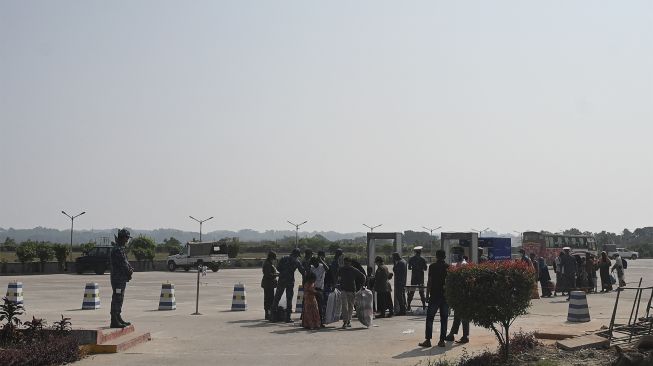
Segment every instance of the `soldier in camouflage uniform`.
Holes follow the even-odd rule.
[[[124,294],[127,282],[132,278],[133,269],[129,263],[125,250],[125,246],[131,237],[130,232],[126,229],[121,229],[115,237],[115,242],[111,251],[110,259],[111,263],[111,275],[110,277],[112,289],[112,297],[110,315],[111,313],[111,328],[123,328],[131,324],[123,320],[121,316],[122,307],[124,299]]]

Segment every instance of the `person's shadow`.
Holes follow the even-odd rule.
[[[396,359],[400,359],[420,357],[424,357],[440,355],[444,353],[452,347],[439,347],[435,346],[433,347],[418,347],[413,349],[394,356],[391,358]]]

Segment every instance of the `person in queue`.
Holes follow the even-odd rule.
[[[286,297],[286,311],[285,322],[289,323],[293,322],[291,318],[292,310],[292,302],[294,293],[295,275],[295,271],[298,270],[304,278],[305,274],[304,268],[299,259],[301,255],[300,249],[296,248],[287,256],[285,256],[279,261],[278,266],[279,275],[278,280],[278,285],[273,302],[272,309],[277,309],[282,295],[285,293]],[[276,321],[276,311],[272,313],[271,321]]]
[[[433,330],[433,323],[436,313],[440,311],[440,339],[438,343],[438,347],[446,347],[445,338],[447,330],[447,325],[449,309],[445,296],[445,285],[447,273],[449,265],[445,263],[445,252],[439,249],[436,253],[436,262],[431,264],[428,271],[427,294],[429,300],[426,321],[425,340],[417,345],[424,347],[431,347],[431,341]]]
[[[279,274],[274,264],[277,257],[275,251],[269,251],[262,267],[263,277],[261,283],[264,293],[264,302],[265,320],[271,320],[272,306],[274,298],[274,292],[278,283],[277,278]]]
[[[428,269],[426,261],[421,255],[423,247],[421,246],[417,246],[413,249],[415,254],[409,259],[408,264],[408,269],[411,270],[411,285],[422,286],[424,285],[424,273]],[[411,290],[412,291],[408,291],[407,298],[407,310],[410,310],[412,301],[415,291]],[[425,309],[426,307],[426,298],[424,295],[424,291],[421,287],[419,290],[420,299],[422,304],[422,308]]]

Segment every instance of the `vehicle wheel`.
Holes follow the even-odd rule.
[[[632,260],[636,260],[637,258],[637,257],[634,253],[631,257]]]
[[[190,269],[190,267],[186,266],[182,268],[184,269],[184,271],[188,272]]]
[[[213,272],[217,272],[219,270],[220,266],[218,265],[213,265],[212,264],[211,269]]]
[[[172,261],[168,263],[168,270],[172,272],[174,272],[176,270],[176,266],[175,262]]]
[[[103,266],[99,266],[95,268],[95,273],[98,275],[103,275],[105,272],[105,267]]]

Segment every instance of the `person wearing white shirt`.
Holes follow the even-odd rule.
[[[321,327],[324,327],[324,322],[326,306],[326,302],[324,298],[324,287],[325,277],[327,273],[329,268],[325,261],[318,253],[318,257],[312,257],[310,260],[310,271],[316,275],[315,288],[317,292],[316,298],[318,303],[318,308],[320,312]]]

